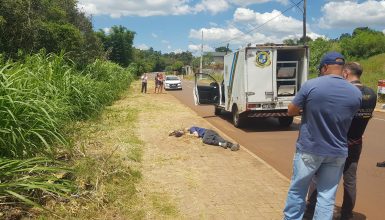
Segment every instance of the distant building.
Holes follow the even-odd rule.
[[[208,52],[210,53],[205,53],[211,55],[213,59],[213,61],[212,62],[217,64],[221,63],[222,65],[224,62],[224,56],[227,54],[224,52]]]

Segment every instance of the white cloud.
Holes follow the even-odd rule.
[[[235,21],[238,22],[248,22],[256,20],[256,15],[253,10],[245,8],[237,8],[233,16]]]
[[[124,16],[138,16],[143,17],[154,16],[177,15],[193,14],[201,12],[208,12],[214,14],[225,11],[235,6],[240,6],[244,7],[249,5],[274,1],[284,4],[288,4],[289,0],[201,0],[197,1],[187,0],[147,0],[143,1],[133,0],[79,0],[78,4],[78,8],[88,14],[97,15],[109,15],[110,17],[117,18]]]
[[[229,1],[235,5],[244,6],[242,7],[250,5],[255,4],[265,3],[274,1],[279,2],[286,5],[289,3],[289,0],[231,0]]]
[[[111,30],[111,28],[103,28],[102,30],[107,34],[109,34]]]
[[[164,44],[169,44],[170,42],[166,40],[165,40],[160,41]]]
[[[218,26],[218,24],[214,22],[209,22],[210,26],[211,26],[215,27]]]
[[[142,16],[140,17],[163,15],[179,15],[188,14],[192,12],[192,8],[188,4],[189,0],[166,0],[148,1],[126,0],[108,0],[110,1],[102,0],[79,0],[78,7],[79,8],[84,11],[88,14],[97,15],[108,15],[114,18],[125,16]]]
[[[223,46],[229,42],[233,45],[243,46],[249,43],[255,44],[256,43],[282,43],[284,39],[293,38],[298,39],[302,37],[302,21],[282,15],[280,11],[274,10],[270,13],[269,12],[263,13],[255,12],[252,10],[244,8],[238,8],[235,12],[233,18],[234,23],[225,28],[212,27],[210,28],[202,28],[198,30],[194,29],[190,30],[189,38],[197,39],[201,39],[201,34],[203,30],[204,41],[212,43],[216,47]],[[307,35],[313,39],[323,36],[313,32],[308,28],[307,31]],[[234,26],[236,23],[237,27]]]
[[[158,35],[154,33],[151,34],[153,38],[158,38]]]
[[[188,49],[192,51],[192,52],[196,54],[200,54],[201,48],[201,44],[190,44],[189,46],[188,44]],[[214,50],[215,49],[210,46],[206,44],[204,44],[203,47],[203,51],[206,52],[213,52]]]
[[[198,12],[205,11],[209,11],[214,14],[218,13],[219,12],[226,11],[230,6],[227,0],[201,0],[203,1],[195,6],[195,11]]]
[[[320,26],[323,28],[350,28],[360,26],[378,26],[385,27],[385,0],[378,1],[374,1],[370,0],[360,3],[356,1],[346,1],[342,2],[338,1],[329,2],[324,5],[322,9],[323,15],[320,20]]]
[[[134,47],[141,50],[148,50],[150,47],[145,44],[141,44],[139,45],[135,45]]]
[[[281,15],[281,12],[277,10],[273,10],[272,12],[267,12],[263,13],[255,12],[252,10],[244,8],[237,8],[234,14],[234,21],[240,24],[244,24],[248,25],[251,29],[261,26],[258,30],[273,32],[290,33],[294,33],[302,30],[302,21],[298,20],[294,18],[283,15]]]
[[[201,40],[201,34],[203,30],[204,42],[210,42],[214,47],[226,45],[229,41],[233,45],[243,46],[249,43],[255,44],[256,43],[282,43],[284,39],[293,38],[297,38],[298,39],[302,37],[302,21],[288,16],[282,15],[280,11],[274,9],[272,12],[260,13],[247,8],[239,8],[234,12],[233,19],[233,23],[230,23],[228,27],[223,28],[213,27],[209,28],[193,29],[190,30],[189,38]],[[306,35],[313,39],[324,36],[318,34],[311,31],[309,27]],[[190,49],[193,49],[190,44]]]

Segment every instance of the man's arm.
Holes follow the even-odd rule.
[[[288,115],[291,116],[295,116],[300,115],[301,111],[301,108],[292,103],[291,102],[288,106]]]

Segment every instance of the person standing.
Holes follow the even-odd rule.
[[[288,107],[288,115],[291,116],[299,115],[302,111],[302,117],[299,134],[296,145],[296,151],[293,163],[293,172],[284,209],[284,219],[297,220],[301,220],[303,216],[306,204],[305,199],[310,182],[315,173],[317,173],[317,183],[318,195],[313,219],[331,220],[333,216],[333,212],[337,187],[342,174],[343,167],[347,156],[347,134],[352,120],[361,105],[361,93],[358,88],[345,80],[342,76],[342,71],[345,61],[343,56],[337,52],[329,52],[324,55],[320,62],[319,69],[322,76],[314,79],[309,80],[303,84],[292,102]]]
[[[159,73],[157,72],[155,76],[155,80],[154,78],[155,84],[155,88],[154,93],[158,93],[156,92],[160,90],[158,90],[159,86],[159,80],[158,82],[159,77]]]
[[[343,181],[344,193],[340,219],[344,220],[353,219],[353,211],[356,199],[356,176],[358,163],[362,149],[362,138],[368,123],[372,116],[377,100],[377,95],[372,89],[362,84],[360,78],[363,72],[363,69],[359,63],[356,62],[346,63],[343,69],[343,75],[346,80],[356,86],[361,91],[362,97],[362,101],[360,109],[355,115],[350,126],[347,136],[348,140],[348,156],[345,163],[343,171]],[[315,188],[316,183],[314,180],[309,188],[308,199],[308,203],[306,212],[311,215],[316,203],[317,190]]]
[[[144,73],[141,77],[142,84],[141,93],[147,93],[147,82],[148,78],[146,73]]]
[[[158,91],[159,93],[163,93],[164,81],[164,77],[163,73],[160,73],[159,75],[158,82],[159,86]]]

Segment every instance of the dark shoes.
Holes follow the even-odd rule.
[[[383,162],[379,162],[377,163],[377,167],[385,167],[385,161]]]
[[[231,150],[231,151],[235,151],[239,150],[240,146],[240,145],[236,143],[234,144],[230,142],[226,142],[226,146],[225,149],[228,148],[232,149]]]
[[[231,151],[238,151],[240,149],[240,145],[237,143],[233,144],[231,147]]]
[[[227,141],[225,145],[226,146],[221,146],[226,149],[229,148],[232,150],[230,151],[235,151],[239,150],[240,147],[239,144],[236,143],[234,144],[228,141]]]

